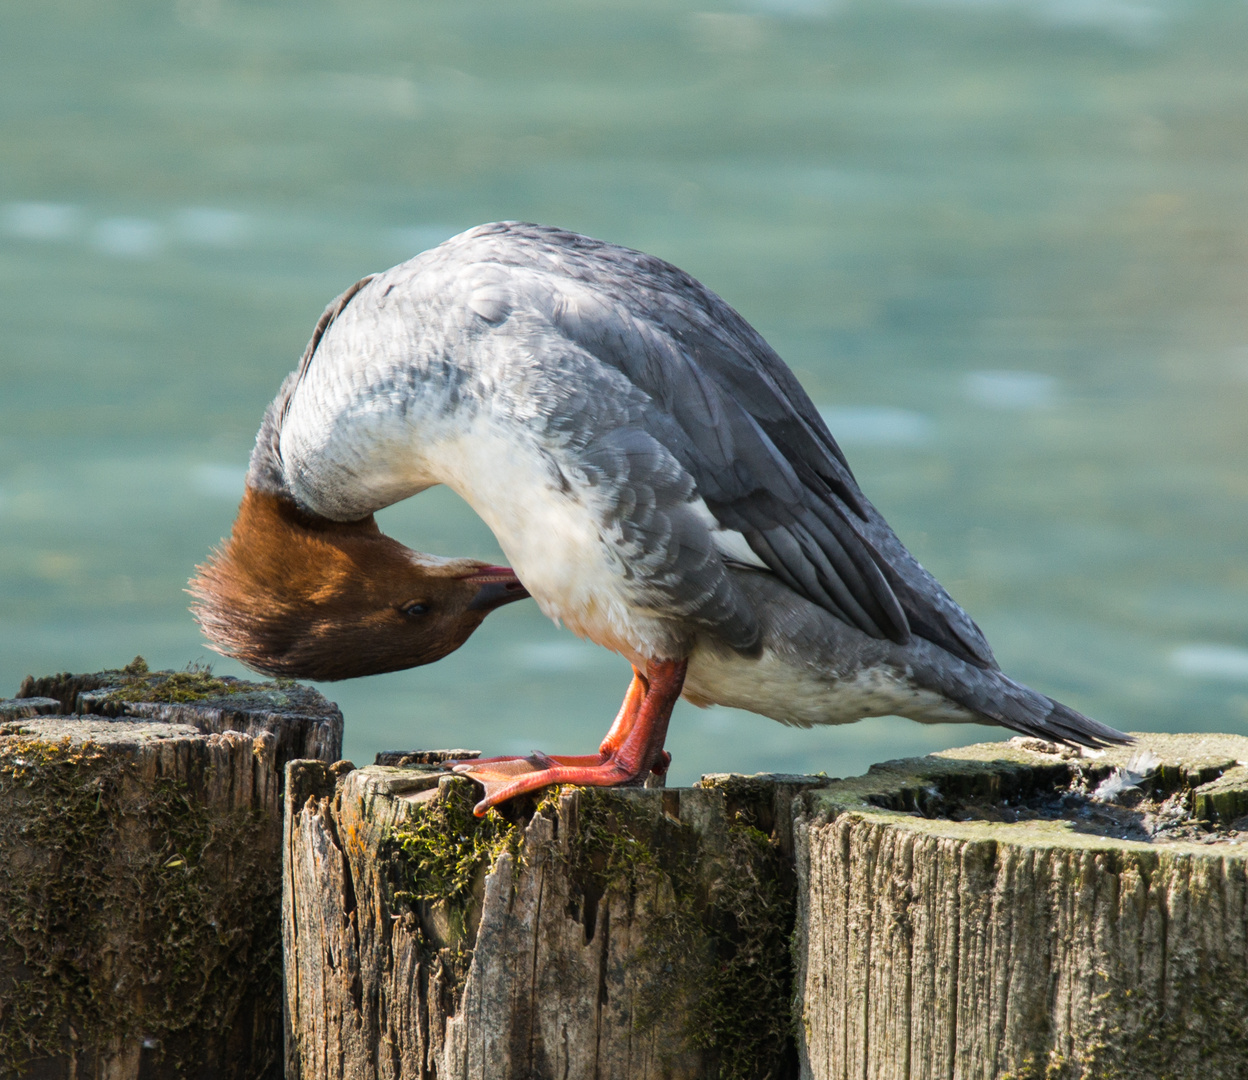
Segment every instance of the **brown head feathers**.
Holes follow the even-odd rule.
[[[306,514],[287,498],[248,488],[229,539],[191,579],[192,611],[215,649],[269,675],[333,680],[403,669],[439,660],[462,645],[492,609],[528,595],[510,570],[466,559],[439,559],[412,551],[381,532],[372,517],[344,524]]]

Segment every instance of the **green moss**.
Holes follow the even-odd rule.
[[[465,976],[479,920],[482,882],[500,855],[506,851],[518,856],[522,837],[521,829],[492,809],[481,819],[473,815],[477,789],[468,778],[449,777],[440,784],[437,796],[416,810],[405,824],[392,830],[381,856],[391,865],[391,904],[424,913],[426,928],[435,923],[445,932],[431,936],[444,940],[427,943],[449,947],[458,975]]]
[[[0,1008],[0,1073],[17,1073],[30,1061],[60,1053],[68,1029],[82,1047],[156,1040],[161,1058],[176,1071],[192,1071],[208,1051],[207,1039],[220,1032],[280,1018],[280,886],[272,872],[270,848],[255,841],[265,824],[250,812],[227,813],[207,808],[183,783],[138,778],[128,762],[91,744],[12,739],[0,744],[0,794],[7,811],[0,823],[0,955],[19,961]],[[251,1075],[266,1075],[275,1063],[255,1061]],[[275,1030],[270,1045],[281,1045]]]
[[[613,798],[596,789],[580,789],[577,794],[575,823],[567,840],[565,860],[574,881],[594,903],[609,888],[634,893],[653,884],[658,877],[675,868],[672,856],[691,846],[680,824],[654,814],[652,807],[636,806],[625,798]],[[557,796],[575,788],[556,789],[539,810],[554,816]]]
[[[437,797],[431,800],[405,825],[392,831],[392,839],[406,864],[408,886],[395,895],[402,899],[447,901],[464,904],[470,895],[473,883],[482,868],[488,869],[503,850],[514,850],[519,829],[492,809],[480,820],[474,816],[475,791],[469,780],[443,784]]]
[[[998,1075],[997,1080],[1137,1080],[1143,1076],[1153,1080],[1244,1080],[1248,1075],[1248,1012],[1243,1007],[1248,998],[1248,975],[1240,965],[1224,964],[1196,972],[1178,981],[1167,1010],[1134,1008],[1127,999],[1135,995],[1134,989],[1118,989],[1102,994],[1093,1006],[1112,1016],[1132,1015],[1132,1031],[1103,1027],[1084,1044],[1075,1059],[1053,1052],[1041,1061],[1030,1057],[1018,1067]]]
[[[393,912],[413,926],[432,963],[442,965],[444,983],[457,995],[470,966],[487,874],[505,851],[521,858],[524,826],[537,814],[558,822],[558,855],[569,884],[570,916],[581,922],[589,939],[599,928],[599,908],[621,896],[631,910],[645,909],[646,942],[630,962],[654,975],[637,1004],[633,1023],[643,1032],[661,1017],[686,1016],[685,1044],[705,1053],[710,1080],[759,1080],[787,1075],[793,1062],[789,947],[795,916],[796,878],[774,839],[759,827],[747,799],[730,808],[725,844],[707,844],[692,826],[664,813],[660,794],[556,787],[509,820],[493,810],[480,820],[471,814],[477,788],[465,778],[443,778],[437,796],[412,811],[408,820],[387,838]]]
[[[1029,1055],[1018,1068],[998,1075],[997,1080],[1065,1080],[1069,1071],[1069,1063],[1063,1055],[1053,1052],[1044,1060],[1039,1060]]]
[[[662,1015],[685,1014],[687,1042],[706,1053],[713,1080],[751,1080],[782,1075],[792,1054],[791,981],[789,946],[795,918],[795,878],[773,837],[757,828],[749,806],[732,810],[724,850],[710,854],[694,829],[659,811],[658,800],[636,801],[594,789],[579,791],[575,830],[567,845],[568,872],[581,900],[582,917],[591,927],[598,908],[612,893],[649,906],[647,940],[636,963],[657,973],[634,1018],[638,1029],[647,1030]]]
[[[141,655],[123,668],[83,674],[62,673],[38,678],[27,675],[18,691],[17,698],[38,697],[56,698],[67,715],[80,711],[109,716],[126,715],[129,703],[187,704],[225,697],[235,698],[243,708],[253,707],[310,709],[318,714],[325,711],[326,702],[316,691],[301,686],[293,679],[281,678],[271,681],[256,682],[213,676],[210,666],[191,664],[183,671],[151,671]]]
[[[795,914],[795,883],[791,869],[771,837],[748,825],[730,826],[727,867],[711,899],[711,927],[716,953],[709,979],[694,1012],[699,1029],[699,1045],[717,1049],[722,1059],[721,1076],[725,1079],[758,1076],[763,1063],[781,1060],[794,1025],[787,1005],[791,998],[792,973],[788,961]]]
[[[180,672],[151,672],[145,660],[140,655],[122,670],[122,682],[107,695],[114,701],[136,702],[187,703],[244,692],[253,689],[249,684],[213,677],[210,666],[193,664]]]

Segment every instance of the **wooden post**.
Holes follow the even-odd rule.
[[[403,768],[291,763],[287,789],[284,905],[289,1077],[303,1080],[417,1078],[791,1077],[845,1080],[1084,1080],[1248,1078],[1248,738],[1145,735],[1136,746],[1089,756],[1030,739],[978,746],[881,766],[856,779],[713,776],[694,789],[564,789],[478,821],[470,815],[475,787],[438,769],[439,752],[385,755]]]
[[[287,1077],[300,1080],[615,1078],[619,1080],[793,1077],[797,1070],[791,1036],[789,943],[796,904],[789,808],[795,794],[821,779],[709,777],[696,789],[565,789],[477,820],[470,811],[480,789],[466,779],[439,772],[436,753],[387,756],[414,763],[408,768],[373,766],[349,772],[317,763],[292,762],[287,779],[284,910],[288,1031]]]
[[[0,705],[0,1077],[41,1078],[248,1080],[281,1076],[280,845],[281,787],[288,758],[339,755],[343,720],[337,708],[311,689],[288,684],[251,684],[202,672],[152,673],[138,660],[122,671],[26,680],[18,697]]]
[[[982,745],[874,767],[866,776],[808,793],[800,801],[795,829],[800,907],[796,940],[798,1026],[803,1075],[818,1080],[1068,1080],[1227,1080],[1248,1077],[1248,741],[1231,736],[1141,735],[1135,746],[1086,757],[1033,739]]]

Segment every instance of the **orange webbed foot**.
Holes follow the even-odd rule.
[[[663,776],[671,759],[663,748],[671,710],[682,689],[687,662],[682,661],[650,661],[644,676],[634,668],[634,678],[620,711],[597,755],[553,756],[536,751],[529,756],[499,757],[452,763],[454,772],[471,777],[485,788],[485,797],[473,809],[481,817],[488,809],[512,798],[555,784],[579,784],[589,786],[616,786],[641,783],[650,772]]]
[[[454,767],[455,773],[468,776],[482,785],[486,795],[474,808],[474,813],[480,817],[490,808],[515,797],[553,785],[568,783],[589,786],[615,786],[638,782],[626,764],[608,759],[604,761],[602,755],[556,756],[535,752],[532,756],[503,759],[484,765],[468,762]]]

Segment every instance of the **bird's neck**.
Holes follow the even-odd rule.
[[[277,396],[267,407],[250,459],[247,477],[247,495],[256,492],[294,502],[286,484],[280,452],[280,422],[296,377],[293,373],[284,382]]]
[[[248,474],[248,487],[287,500],[315,517],[347,523],[366,519],[379,510],[410,497],[442,479],[430,477],[424,452],[430,442],[436,443],[443,430],[436,424],[414,422],[398,404],[384,399],[363,409],[357,400],[314,381],[300,386],[298,394],[288,400],[283,392],[271,405],[259,432]]]

